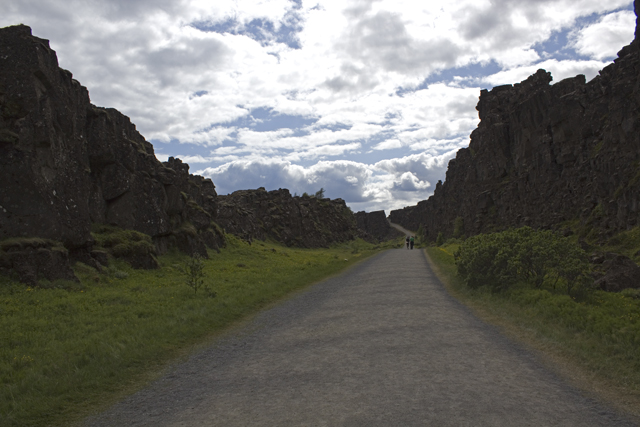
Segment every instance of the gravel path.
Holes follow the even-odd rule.
[[[317,284],[257,316],[247,325],[234,331],[172,370],[169,374],[100,415],[85,421],[88,426],[466,426],[634,426],[610,410],[586,398],[541,366],[532,355],[500,335],[496,329],[480,321],[448,295],[432,272],[421,250],[394,249],[384,252],[358,265],[339,276]]]
[[[391,227],[395,228],[396,229],[406,235],[415,235],[415,232],[411,231],[408,230],[398,224],[393,223],[389,223]]]

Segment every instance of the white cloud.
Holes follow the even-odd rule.
[[[553,59],[529,66],[510,69],[491,75],[481,78],[482,82],[495,86],[506,84],[512,84],[521,82],[533,74],[539,69],[543,69],[552,73],[553,82],[557,82],[570,77],[574,77],[579,74],[584,74],[587,81],[598,75],[598,72],[608,63],[594,60],[585,61],[573,60],[566,60],[560,61]]]
[[[422,181],[414,174],[410,172],[406,172],[401,175],[399,180],[395,181],[392,189],[393,191],[408,192],[414,192],[424,190],[432,186],[428,181]]]
[[[352,161],[321,161],[308,168],[303,168],[284,160],[271,159],[265,160],[256,159],[251,161],[241,160],[232,162],[216,168],[208,168],[198,172],[213,179],[221,195],[240,189],[255,187],[255,182],[267,189],[287,188],[293,193],[314,193],[322,187],[327,197],[348,199],[358,203],[369,199],[366,186],[373,173],[370,166]]]
[[[416,154],[397,159],[384,160],[372,165],[347,160],[322,161],[305,168],[283,159],[267,159],[237,160],[215,168],[207,168],[197,172],[211,178],[215,183],[220,194],[225,194],[238,189],[255,188],[262,186],[269,190],[280,188],[287,188],[293,193],[315,193],[320,187],[324,188],[327,197],[344,199],[360,209],[372,210],[396,208],[422,200],[432,194],[436,181],[441,179],[448,162],[456,154],[454,149],[438,156],[431,156],[427,154]]]
[[[286,187],[298,192],[314,192],[323,186],[329,197],[342,197],[355,206],[373,209],[400,207],[428,197],[438,179],[443,179],[447,162],[467,140],[478,122],[476,107],[481,85],[513,84],[525,79],[540,67],[552,72],[555,81],[583,73],[590,80],[632,36],[635,24],[628,0],[547,0],[519,2],[508,0],[417,1],[413,0],[320,0],[296,2],[288,0],[47,0],[25,0],[0,2],[0,26],[27,23],[38,37],[50,39],[62,67],[72,70],[76,79],[89,88],[94,104],[116,108],[130,117],[147,139],[157,141],[158,158],[179,155],[210,173],[219,189],[227,191],[261,186]],[[571,31],[571,47],[592,59],[540,57],[534,48],[555,33]],[[278,113],[308,119],[295,126],[273,124]],[[493,71],[490,75],[462,73],[480,62]],[[592,14],[600,17],[583,28],[575,28],[577,18],[591,19]],[[258,120],[249,119],[256,109],[271,112]],[[392,153],[400,158],[379,160]]]
[[[573,35],[573,47],[581,54],[599,60],[614,58],[623,45],[629,44],[633,40],[636,18],[634,13],[630,11],[622,11],[602,17],[598,22],[576,31]]]
[[[377,144],[373,148],[373,150],[385,150],[401,148],[404,145],[397,139],[389,139]]]
[[[345,179],[346,182],[352,185],[357,185],[358,183],[358,178],[354,176],[346,176]]]
[[[179,158],[185,163],[192,164],[205,163],[209,163],[211,162],[211,158],[206,158],[202,156],[198,155],[196,156],[180,156]]]
[[[374,166],[375,170],[382,171],[392,175],[397,180],[401,178],[406,172],[410,172],[421,181],[430,182],[437,181],[443,174],[449,160],[455,156],[456,149],[447,152],[437,156],[430,155],[425,153],[414,154],[400,158],[390,159],[379,161]]]

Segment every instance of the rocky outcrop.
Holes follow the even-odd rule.
[[[591,256],[591,261],[595,266],[593,274],[595,280],[594,284],[597,288],[611,292],[617,292],[629,288],[640,288],[640,268],[630,259],[623,255],[612,253],[596,254]]]
[[[68,262],[68,250],[58,242],[45,239],[31,238],[29,239],[8,239],[0,242],[0,271],[12,270],[20,277],[23,282],[31,286],[37,286],[39,279],[45,279],[51,282],[62,279],[72,281],[78,281]]]
[[[434,241],[440,231],[446,237],[454,235],[454,223],[467,235],[527,225],[537,228],[553,228],[569,221],[586,225],[598,232],[603,240],[613,233],[638,225],[640,218],[640,50],[636,39],[632,44],[622,49],[614,63],[601,70],[598,76],[589,82],[581,75],[550,85],[552,76],[542,69],[519,84],[502,86],[481,92],[477,108],[480,118],[478,128],[472,133],[469,147],[461,149],[449,164],[444,183],[438,183],[432,196],[411,209],[391,212],[392,221],[411,229],[423,225],[427,239]]]
[[[371,236],[371,240],[375,242],[381,242],[402,236],[402,233],[390,226],[389,221],[386,216],[384,210],[366,213],[365,211],[356,212],[355,216],[357,227],[358,229],[364,231],[369,236]]]
[[[187,252],[206,256],[206,246],[216,248],[225,242],[223,236],[215,224],[217,209],[215,188],[211,180],[189,174],[189,167],[176,158],[162,164],[156,159],[153,149],[127,117],[115,110],[96,107],[90,103],[88,91],[75,80],[70,72],[59,68],[56,55],[47,41],[33,36],[29,27],[21,25],[0,29],[0,183],[0,241],[12,238],[26,239],[36,237],[61,242],[70,257],[90,262],[93,242],[91,227],[93,223],[104,223],[138,231],[151,236],[159,253],[174,244]],[[24,257],[5,257],[4,268],[21,271],[20,265],[36,264],[40,258],[23,251]],[[7,260],[21,258],[19,265]],[[154,265],[141,260],[139,265]],[[55,262],[63,262],[59,255]]]
[[[250,242],[255,239],[262,240],[269,238],[289,246],[308,248],[327,247],[332,244],[354,239],[357,234],[356,222],[353,214],[342,199],[328,199],[303,196],[294,198],[287,189],[268,191],[261,187],[256,190],[241,190],[226,196],[218,196],[218,224],[227,232],[238,236]]]
[[[409,206],[402,209],[394,210],[390,212],[389,218],[389,222],[400,225],[406,229],[413,231],[417,231],[420,227],[423,222],[420,209],[416,206]]]

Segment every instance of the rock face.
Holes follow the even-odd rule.
[[[270,238],[286,245],[307,248],[327,247],[331,244],[355,239],[358,232],[354,215],[342,199],[319,199],[312,197],[292,197],[288,189],[268,191],[261,187],[256,190],[241,190],[226,196],[218,196],[218,223],[227,233],[231,233],[249,241]]]
[[[390,211],[389,220],[391,223],[398,224],[411,231],[417,231],[423,222],[421,214],[421,210],[416,206],[409,206],[402,209]]]
[[[74,80],[71,73],[58,67],[57,57],[47,41],[33,36],[29,27],[22,25],[0,29],[0,183],[0,240],[37,237],[61,242],[72,257],[90,262],[93,239],[90,233],[92,223],[106,223],[151,235],[159,252],[174,244],[187,252],[206,256],[205,245],[214,248],[224,244],[224,238],[214,224],[217,215],[216,192],[211,180],[188,174],[189,167],[176,158],[162,164],[155,157],[153,149],[126,116],[113,109],[100,108],[91,104],[87,89]],[[25,255],[17,265],[3,266],[18,271],[31,261]]]
[[[606,253],[608,254],[592,256],[592,261],[595,265],[594,273],[595,283],[596,287],[609,292],[618,292],[624,289],[631,288],[640,288],[640,268],[630,259],[623,255],[612,253]]]
[[[601,70],[599,75],[587,83],[582,75],[550,85],[552,78],[548,72],[541,70],[519,84],[502,86],[482,91],[477,107],[481,121],[472,134],[469,147],[461,149],[449,163],[445,183],[438,182],[433,196],[412,208],[391,212],[391,220],[413,230],[423,224],[427,239],[435,240],[440,231],[448,238],[454,231],[454,223],[462,225],[464,234],[469,235],[512,227],[528,225],[537,228],[551,228],[564,221],[579,221],[600,231],[602,238],[639,224],[640,204],[640,43],[636,40],[620,51],[615,62]]]
[[[73,281],[78,281],[68,262],[68,251],[60,243],[44,239],[32,238],[16,240],[9,239],[0,243],[0,270],[13,269],[24,283],[34,286],[38,284],[38,279],[46,279],[52,282],[61,279]]]
[[[236,192],[228,196],[218,196],[211,180],[190,174],[188,165],[173,157],[163,164],[156,159],[152,145],[139,133],[128,117],[115,110],[91,105],[87,89],[74,80],[70,72],[59,68],[55,52],[50,49],[48,41],[32,36],[31,28],[21,25],[0,29],[0,200],[0,272],[13,271],[24,282],[36,284],[38,280],[75,279],[69,261],[80,261],[99,268],[107,261],[107,252],[94,249],[94,236],[102,248],[140,268],[157,268],[155,256],[173,246],[187,253],[207,257],[207,248],[217,249],[225,243],[223,228],[248,240],[270,238],[290,246],[321,247],[353,239],[364,232],[357,229],[355,217],[343,200],[318,199],[311,197],[292,197],[288,190],[267,191],[263,188]],[[382,235],[386,222],[383,211],[364,221],[364,227]]]
[[[402,233],[390,226],[389,222],[386,217],[384,210],[367,213],[364,211],[357,212],[355,216],[358,229],[364,231],[367,235],[371,236],[372,240],[376,242],[380,242],[398,237],[402,235]]]

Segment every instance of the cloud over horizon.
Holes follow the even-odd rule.
[[[636,20],[630,0],[551,0],[531,2],[461,0],[457,2],[401,0],[224,0],[213,2],[202,0],[63,0],[25,0],[0,4],[0,25],[29,24],[36,36],[50,40],[62,66],[89,89],[93,104],[115,108],[129,116],[143,135],[154,144],[158,159],[176,156],[191,164],[191,169],[212,178],[221,194],[247,188],[289,188],[292,193],[314,192],[323,187],[327,197],[342,198],[355,210],[392,210],[429,198],[438,180],[444,180],[447,164],[458,149],[468,145],[470,133],[478,124],[476,105],[480,89],[522,81],[541,67],[551,72],[555,82],[583,73],[590,80],[633,38]]]

